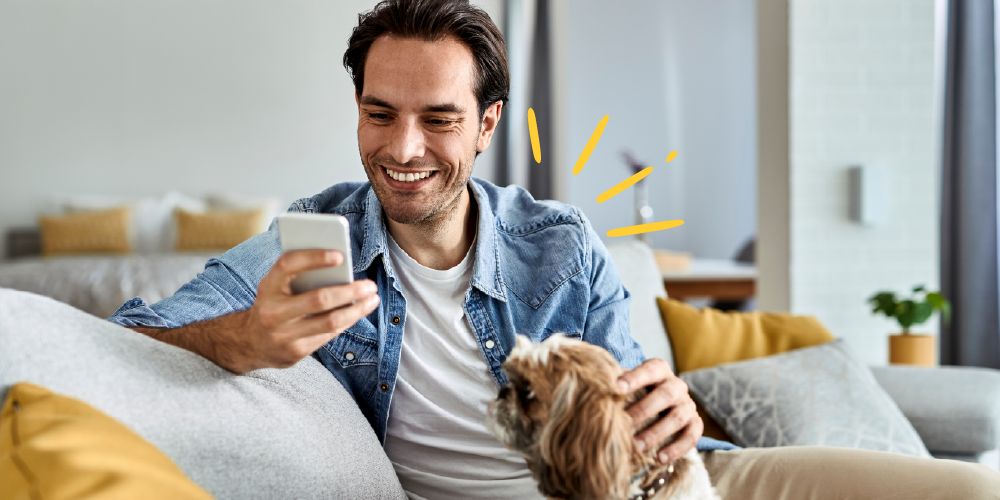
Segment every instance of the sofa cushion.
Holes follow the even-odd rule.
[[[609,243],[607,247],[621,278],[623,285],[631,294],[630,315],[630,328],[633,339],[641,345],[647,358],[660,358],[668,361],[672,366],[673,358],[667,334],[657,308],[656,297],[667,297],[661,275],[651,248],[646,244],[637,240],[625,240]]]
[[[118,422],[81,401],[56,394],[34,384],[18,383],[11,389],[0,413],[0,478],[0,500],[43,498],[47,500],[69,500],[87,497],[113,498],[174,499],[211,500],[211,496],[188,479],[174,463],[153,446]]]
[[[379,442],[350,395],[320,363],[310,356],[288,370],[262,369],[238,377],[201,357],[99,319],[48,298],[0,288],[0,398],[4,397],[13,383],[26,381],[83,401],[127,426],[171,458],[191,479],[219,499],[318,498],[401,498],[405,497]]]
[[[1000,371],[985,368],[944,366],[936,368],[901,366],[872,367],[872,372],[880,384],[894,400],[919,434],[929,450],[937,455],[966,455],[982,453],[1000,447]]]
[[[897,406],[875,380],[870,370],[855,358],[842,339],[823,345],[801,349],[778,355],[722,365],[681,374],[681,378],[687,382],[694,396],[742,447],[760,447],[804,445],[834,446],[895,452],[924,457],[930,456],[916,432]]]
[[[834,336],[813,316],[800,316],[778,313],[752,312],[725,312],[709,308],[698,309],[677,300],[660,298],[657,302],[672,345],[678,373],[714,366],[723,363],[747,360],[834,341]]]

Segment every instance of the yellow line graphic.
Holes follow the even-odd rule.
[[[541,155],[539,137],[538,129],[535,114],[532,108],[529,108],[528,112],[529,130],[531,145],[534,159],[536,163],[540,163],[541,159]]]
[[[608,231],[607,236],[612,237],[626,236],[668,229],[684,224],[684,220],[673,220],[623,227]]]
[[[579,173],[585,165],[599,140],[609,119],[609,115],[605,115],[600,121],[587,143],[583,151],[579,157],[574,167],[573,174],[575,175]]]
[[[632,186],[647,176],[653,171],[653,167],[648,167],[635,174],[603,193],[597,197],[597,202],[601,203],[616,196],[626,189]]]
[[[670,153],[666,159],[666,162],[670,162],[676,157],[678,153],[677,151],[674,151]]]

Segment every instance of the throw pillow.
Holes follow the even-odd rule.
[[[745,313],[725,312],[709,308],[698,310],[683,302],[672,299],[657,298],[658,304],[671,344],[678,374],[723,363],[739,361],[770,355],[829,342],[835,339],[818,320],[810,316],[796,316],[788,314],[753,312]]]
[[[126,253],[130,251],[129,236],[129,210],[126,206],[110,210],[75,213],[57,216],[43,216],[38,219],[41,232],[42,254],[46,256],[81,253]]]
[[[264,216],[263,210],[258,209],[247,211],[210,211],[203,213],[197,213],[180,210],[175,212],[177,232],[176,250],[180,251],[195,250],[227,250],[241,243],[258,233],[262,225],[262,220]]]
[[[53,500],[84,498],[211,499],[211,495],[195,484],[164,454],[120,423],[79,400],[55,394],[39,386],[20,382],[12,387],[0,414],[0,478],[0,500],[28,498],[43,498]]]
[[[681,375],[695,397],[715,420],[720,423],[737,444],[746,447],[766,447],[804,445],[833,446],[894,452],[924,457],[930,456],[920,437],[892,399],[879,385],[869,369],[854,357],[842,339],[829,343],[777,355],[687,372]]]

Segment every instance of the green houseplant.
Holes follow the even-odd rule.
[[[868,299],[874,314],[882,314],[897,321],[902,329],[902,334],[890,336],[890,364],[911,364],[933,366],[936,362],[936,341],[932,335],[915,335],[910,333],[910,327],[924,323],[938,310],[946,322],[950,320],[951,305],[940,292],[930,292],[922,285],[913,287],[911,296],[898,298],[893,291],[879,291]]]

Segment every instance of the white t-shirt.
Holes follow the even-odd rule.
[[[499,391],[481,354],[463,307],[473,270],[475,242],[464,260],[452,269],[441,271],[422,266],[403,251],[392,238],[388,237],[390,259],[407,306],[398,374],[391,402],[384,448],[407,495],[412,499],[446,500],[451,499],[542,499],[523,458],[500,443],[485,427],[486,408]]]

